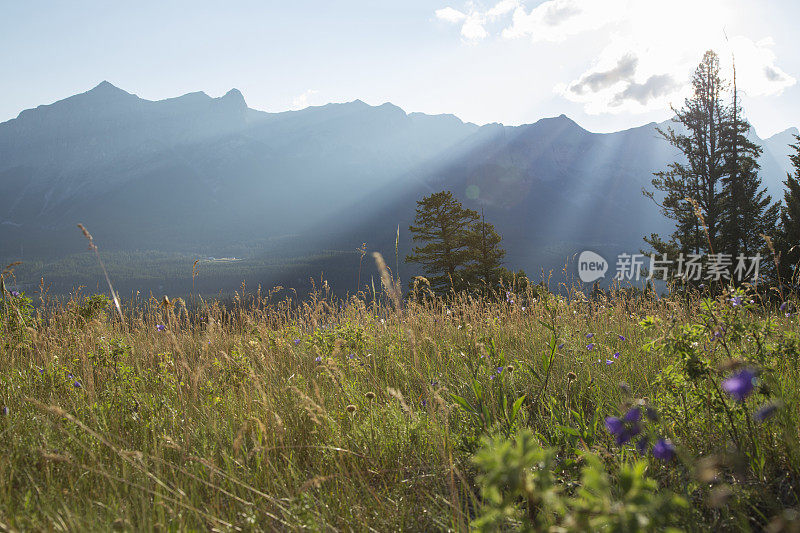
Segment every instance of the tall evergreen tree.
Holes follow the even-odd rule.
[[[780,221],[780,232],[777,247],[781,255],[780,260],[780,271],[782,280],[796,287],[800,284],[800,270],[800,211],[800,136],[795,136],[797,143],[791,146],[796,152],[789,157],[795,170],[793,174],[787,174],[787,180],[783,183],[787,186],[784,195],[785,205],[781,207]]]
[[[502,260],[506,252],[500,245],[502,238],[496,231],[493,225],[486,222],[483,212],[481,212],[481,219],[473,222],[470,228],[469,253],[472,263],[467,267],[466,278],[470,283],[477,285],[481,289],[491,290],[499,286],[502,269]]]
[[[740,254],[749,257],[759,253],[766,255],[765,241],[761,235],[774,232],[779,213],[779,204],[773,204],[758,174],[760,167],[757,160],[762,152],[762,148],[746,137],[752,127],[744,117],[739,103],[736,85],[736,72],[734,63],[733,76],[733,102],[728,112],[728,118],[725,131],[726,163],[726,175],[723,179],[723,231],[721,237],[721,250],[735,258]]]
[[[473,259],[469,246],[473,236],[471,227],[479,218],[478,212],[466,209],[455,199],[450,191],[443,191],[428,196],[417,202],[414,224],[409,227],[414,242],[423,244],[414,248],[412,254],[406,257],[406,261],[421,264],[433,289],[441,291],[452,287],[457,290],[464,289],[463,268]]]
[[[658,131],[665,139],[682,153],[685,161],[671,163],[666,171],[656,173],[652,181],[653,188],[665,194],[660,206],[663,214],[676,222],[676,229],[667,243],[656,234],[644,239],[659,253],[708,253],[709,244],[716,248],[722,217],[721,182],[726,170],[724,135],[726,112],[723,100],[724,82],[720,77],[718,56],[712,51],[707,51],[692,78],[693,96],[685,101],[684,107],[679,110],[672,109],[676,114],[674,121],[682,125],[681,132],[671,127]],[[696,202],[707,229],[708,238],[695,212],[695,207],[689,198]],[[654,200],[653,191],[644,191],[645,195]]]
[[[692,77],[693,96],[686,100],[683,108],[675,112],[681,131],[669,128],[665,131],[659,130],[663,137],[682,152],[683,161],[671,163],[668,170],[656,173],[652,182],[654,189],[665,195],[660,206],[663,214],[676,222],[676,229],[667,241],[655,234],[644,239],[659,254],[666,254],[674,260],[677,254],[728,253],[734,262],[740,254],[750,258],[757,253],[765,254],[763,234],[774,230],[777,220],[778,208],[767,193],[758,174],[761,149],[746,136],[752,128],[744,116],[739,102],[734,70],[732,100],[729,105],[725,99],[728,85],[720,76],[719,59],[713,51],[707,51]],[[644,191],[646,196],[654,199],[654,191]]]

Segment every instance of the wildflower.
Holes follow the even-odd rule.
[[[82,388],[82,384],[80,382],[76,381],[73,384],[74,387],[78,389]]]
[[[2,412],[4,416],[8,416],[9,414],[9,410],[8,406],[3,406],[2,411]]]
[[[301,339],[297,338],[298,339],[294,339],[294,341],[293,341],[295,345],[299,345],[301,341]]]
[[[591,343],[586,346],[586,347],[588,351],[590,351],[594,349],[595,345],[594,343]]]
[[[351,404],[346,407],[346,411],[349,413],[354,413],[357,409],[357,407],[355,405]]]
[[[354,353],[351,353],[348,355],[348,359],[354,359],[356,357]]]
[[[10,290],[10,295],[15,298],[20,296],[20,292],[13,290],[11,292]]]
[[[624,429],[624,423],[620,418],[616,417],[606,417],[605,422],[605,426],[608,431],[613,434],[617,434],[621,433]]]
[[[674,457],[675,453],[675,449],[671,442],[667,439],[662,438],[657,441],[653,447],[653,455],[657,458],[665,461],[669,461]]]
[[[589,339],[593,338],[594,334],[595,333],[588,333],[587,335],[586,333],[586,338]]]
[[[424,408],[426,407],[427,403],[425,399],[424,399],[422,400],[421,401],[421,407]]]
[[[629,441],[641,432],[641,429],[638,422],[629,420],[627,414],[624,420],[617,417],[607,417],[605,420],[605,425],[607,430],[616,437],[616,444],[621,446]]]
[[[638,407],[634,407],[627,411],[623,419],[628,422],[638,422],[641,418],[641,409]]]
[[[619,352],[615,352],[613,355],[614,359],[619,359],[620,355],[620,353]]]
[[[558,345],[558,349],[560,350],[564,348],[565,344],[563,343],[562,343]]]
[[[166,330],[166,326],[162,324],[157,324],[156,327],[157,331],[162,332]]]
[[[753,416],[755,420],[762,423],[774,415],[778,408],[778,405],[774,403],[770,403],[763,406],[756,411]]]
[[[755,378],[755,374],[750,369],[744,369],[737,374],[723,381],[722,386],[724,390],[738,401],[742,401],[753,391],[754,387],[753,382]]]
[[[503,372],[504,368],[504,367],[501,366],[496,368],[496,372],[497,374],[501,374]]]
[[[730,297],[730,302],[733,307],[735,307],[741,304],[743,299],[742,296],[735,296],[731,298]]]
[[[611,365],[615,362],[614,361],[610,359],[606,359],[605,364],[607,365]]]
[[[315,362],[320,363],[322,360],[321,356],[317,356],[315,359]]]
[[[784,312],[788,309],[789,305],[789,302],[783,302],[780,307],[780,311],[783,312]]]
[[[646,436],[642,436],[637,442],[635,446],[638,453],[642,455],[646,455],[648,451],[649,445],[649,438]]]
[[[375,399],[376,397],[375,393],[370,391],[365,394],[365,397],[370,401]]]
[[[626,342],[626,337],[622,335],[618,335],[619,340],[624,342],[625,340]]]

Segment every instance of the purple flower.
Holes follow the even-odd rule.
[[[588,333],[587,335],[586,333],[586,338],[589,339],[593,338],[594,334],[595,333]]]
[[[293,341],[295,345],[299,345],[301,341],[301,339],[297,338],[299,339],[294,339],[294,341]]]
[[[780,311],[784,313],[787,309],[789,304],[789,302],[783,302],[780,307]]]
[[[605,363],[607,364],[605,365],[610,365],[614,363],[614,361],[610,359],[606,359]]]
[[[616,417],[606,417],[605,422],[605,426],[609,433],[616,435],[621,434],[624,430],[624,423],[620,418]]]
[[[615,440],[618,446],[624,444],[640,433],[641,429],[638,422],[621,419],[617,417],[607,417],[605,420],[605,426],[608,431],[616,437]]]
[[[667,439],[662,438],[657,441],[653,447],[653,455],[657,458],[662,460],[667,461],[671,460],[675,455],[675,449],[671,442]]]
[[[73,384],[74,387],[79,389],[82,388],[82,384],[80,382],[76,381]]]
[[[614,359],[619,359],[620,355],[620,353],[619,352],[615,352],[613,355]]]
[[[631,422],[638,422],[641,418],[641,409],[638,407],[634,407],[627,411],[627,412],[624,416],[624,421]]]
[[[504,368],[504,367],[501,366],[496,368],[496,372],[497,374],[501,374],[503,372]]]
[[[638,423],[634,423],[627,426],[616,438],[616,444],[620,446],[628,442],[634,437],[640,433],[641,429]]]
[[[591,343],[586,346],[586,347],[588,351],[590,351],[594,349],[595,345],[594,343]]]
[[[356,357],[354,353],[351,353],[348,355],[348,359],[354,359]]]
[[[626,337],[625,337],[622,335],[618,335],[619,340],[622,341],[626,341]]]
[[[322,360],[321,356],[317,356],[315,359],[315,362],[320,363]]]
[[[637,452],[641,455],[646,455],[648,451],[649,445],[649,440],[647,436],[643,436],[638,440],[636,444],[636,448]]]
[[[741,304],[743,298],[740,296],[735,296],[730,299],[730,301],[732,306],[737,306]]]
[[[20,296],[20,292],[13,290],[10,292],[11,297],[15,297],[15,298]]]
[[[166,326],[162,324],[158,324],[157,326],[156,324],[156,329],[160,332],[162,332],[166,330]]]
[[[755,378],[755,374],[750,369],[746,369],[733,376],[723,381],[722,386],[725,391],[738,401],[744,401],[747,396],[753,391],[754,387],[753,382]]]
[[[763,422],[771,417],[777,411],[778,407],[775,403],[771,403],[763,406],[756,411],[753,416],[758,422]]]
[[[558,349],[560,350],[564,348],[565,344],[563,343],[562,343],[558,345]]]

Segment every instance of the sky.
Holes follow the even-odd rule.
[[[724,74],[730,79],[731,56],[736,60],[737,80],[746,114],[761,138],[800,124],[800,49],[796,33],[800,4],[797,0],[509,0],[303,1],[161,1],[117,2],[97,1],[43,2],[0,2],[0,122],[16,117],[20,111],[86,91],[104,80],[143,98],[157,100],[197,91],[218,97],[234,87],[242,91],[250,107],[271,112],[360,99],[375,106],[390,101],[408,112],[449,113],[478,124],[497,122],[512,125],[534,122],[541,118],[566,114],[586,129],[597,132],[615,131],[669,118],[689,93],[691,75],[707,48],[719,52]]]

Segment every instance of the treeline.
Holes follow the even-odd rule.
[[[309,276],[324,271],[327,279],[329,272],[338,284],[351,283],[353,254],[333,251],[299,257],[249,258],[237,261],[211,261],[195,255],[151,250],[133,252],[119,251],[99,252],[117,293],[124,297],[135,291],[161,293],[186,297],[192,294],[216,295],[220,293],[230,294],[241,287],[242,281],[254,289],[259,285],[287,284],[302,292],[310,284]],[[85,252],[68,256],[52,262],[38,260],[25,262],[15,265],[7,280],[8,285],[29,294],[37,292],[43,279],[43,288],[52,295],[62,295],[81,287],[90,292],[107,292],[102,271],[93,253]]]

